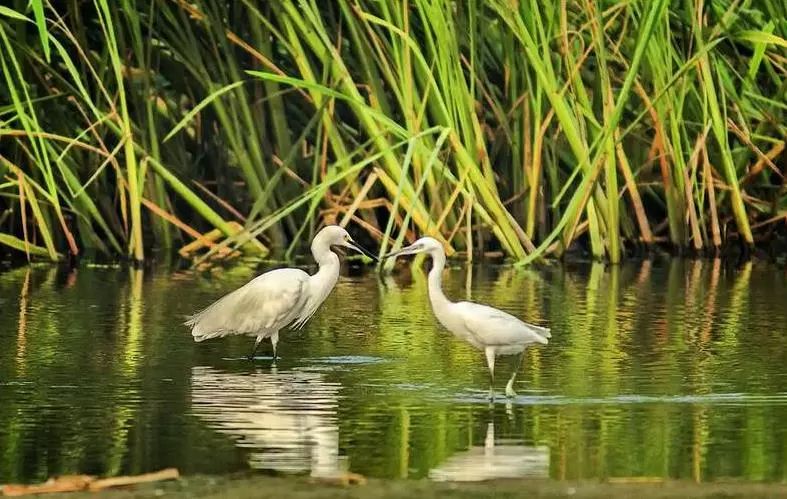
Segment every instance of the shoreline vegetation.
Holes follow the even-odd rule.
[[[425,234],[444,242],[449,255],[469,261],[487,251],[522,265],[541,259],[583,255],[613,263],[657,249],[679,254],[748,256],[753,247],[772,259],[787,252],[787,7],[782,1],[648,1],[372,0],[282,0],[278,2],[154,0],[9,0],[0,9],[0,252],[30,260],[119,259],[142,261],[157,253],[177,252],[199,264],[244,253],[288,259],[307,250],[313,232],[322,222],[350,224],[357,238],[383,253]]]

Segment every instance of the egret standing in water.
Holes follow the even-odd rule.
[[[447,299],[442,290],[442,275],[446,260],[444,249],[438,241],[430,237],[423,237],[403,249],[389,253],[386,258],[402,255],[426,253],[432,258],[433,266],[428,275],[428,292],[433,312],[441,324],[459,338],[484,351],[490,375],[490,399],[494,399],[494,370],[496,356],[518,354],[514,369],[505,389],[506,396],[513,398],[516,394],[513,389],[514,380],[523,360],[525,349],[532,344],[547,344],[551,334],[549,329],[526,323],[507,313],[489,306],[468,302],[452,302]]]
[[[312,276],[302,270],[290,268],[276,269],[258,276],[240,288],[224,296],[203,310],[190,317],[185,324],[191,327],[194,340],[198,342],[208,339],[234,335],[247,335],[256,337],[253,350],[249,358],[253,358],[263,338],[271,338],[274,363],[277,357],[276,351],[280,330],[289,325],[294,329],[301,329],[328,296],[337,282],[340,270],[340,261],[332,247],[346,247],[364,254],[376,260],[375,256],[355,243],[346,230],[340,226],[330,225],[319,231],[312,241],[311,252],[320,269]]]

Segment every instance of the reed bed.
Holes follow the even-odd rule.
[[[33,258],[57,259],[84,254],[143,259],[154,249],[176,249],[199,260],[227,257],[241,251],[296,256],[321,222],[349,224],[384,251],[426,233],[443,241],[450,252],[469,259],[481,252],[498,252],[521,264],[578,250],[612,263],[654,245],[701,253],[774,242],[787,234],[787,126],[787,8],[782,1],[723,1],[447,0],[228,1],[142,0],[12,0],[0,8],[0,244]]]

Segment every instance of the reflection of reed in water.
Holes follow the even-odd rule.
[[[549,448],[545,446],[529,446],[501,443],[495,443],[494,432],[494,423],[490,422],[487,427],[486,439],[483,447],[473,447],[467,451],[457,453],[450,457],[441,466],[432,469],[429,473],[430,479],[438,481],[477,481],[507,478],[548,478],[550,458]]]
[[[339,384],[326,382],[321,373],[297,371],[261,372],[250,374],[224,373],[208,367],[194,367],[192,371],[192,409],[195,414],[209,423],[218,431],[238,438],[237,446],[252,449],[249,459],[251,468],[290,472],[311,472],[311,476],[332,476],[344,470],[344,461],[338,454],[338,436],[337,415]]]

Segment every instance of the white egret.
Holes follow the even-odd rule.
[[[447,299],[442,290],[442,275],[446,260],[444,249],[438,241],[430,237],[423,237],[403,249],[389,253],[386,258],[401,255],[427,253],[432,258],[433,266],[428,275],[428,292],[433,311],[439,322],[457,337],[466,341],[478,349],[484,351],[490,375],[490,399],[494,398],[494,370],[496,356],[518,354],[512,374],[506,386],[506,396],[514,397],[513,383],[522,362],[525,349],[532,344],[547,344],[551,334],[550,329],[526,323],[507,313],[489,306],[468,302],[452,302]]]
[[[312,254],[320,269],[312,276],[302,270],[291,268],[276,269],[258,276],[240,288],[224,296],[203,310],[189,317],[185,324],[192,328],[193,339],[198,342],[209,339],[233,335],[247,335],[256,337],[253,350],[249,358],[253,358],[263,338],[271,338],[274,363],[277,357],[276,351],[280,330],[288,325],[293,329],[301,329],[328,296],[337,282],[340,270],[340,260],[331,247],[346,247],[364,254],[376,260],[375,256],[355,243],[346,230],[340,226],[330,225],[320,230],[313,240],[311,246]]]

